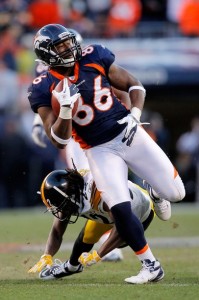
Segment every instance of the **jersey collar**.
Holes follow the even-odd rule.
[[[68,77],[72,83],[74,83],[78,80],[79,76],[79,64],[80,63],[76,62],[74,68],[74,75],[72,76],[68,76]],[[62,75],[54,70],[50,69],[49,71],[51,75],[52,74],[55,77],[60,80],[64,79],[65,77],[66,76]]]

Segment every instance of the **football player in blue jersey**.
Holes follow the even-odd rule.
[[[54,271],[61,267],[56,264],[57,258],[53,265],[53,257],[58,251],[62,243],[64,234],[68,224],[76,221],[78,216],[88,219],[75,242],[72,253],[69,260],[65,263],[63,271],[66,276],[81,272],[83,269],[82,265],[90,266],[95,263],[101,260],[108,252],[113,251],[115,247],[125,246],[125,244],[118,235],[111,213],[96,187],[91,174],[90,170],[81,170],[67,169],[65,170],[56,170],[49,173],[42,182],[40,191],[42,200],[48,211],[52,213],[55,217],[49,234],[44,253],[39,260],[27,273],[33,273],[40,272],[40,278],[45,279],[55,279],[63,276]],[[147,192],[130,181],[128,181],[128,186],[131,198],[131,209],[141,222],[146,231],[154,216],[153,204]],[[89,253],[93,246],[107,230],[111,230],[111,234],[104,244],[96,251]],[[82,261],[81,265],[78,260],[79,256]],[[47,269],[43,269],[47,266]],[[49,269],[52,264],[53,266]]]
[[[88,161],[85,155],[78,142],[77,142],[72,138],[65,149],[65,162],[67,168],[73,168],[72,160],[77,168],[78,169],[89,169]],[[45,131],[43,127],[43,123],[38,113],[35,113],[35,117],[33,121],[32,134],[33,141],[40,147],[45,148],[47,147],[47,137]],[[102,261],[117,261],[123,259],[122,250],[120,249],[114,249],[103,257]],[[122,92],[118,90],[114,89],[115,94],[119,98],[122,103],[128,107],[130,107],[130,102],[129,98],[128,93]],[[39,61],[36,66],[35,71],[35,76],[38,77],[45,73],[49,69],[49,65],[45,65]],[[83,42],[82,36],[74,29],[68,28],[69,31],[75,34],[77,42],[82,46]],[[103,243],[108,237],[110,232],[108,231],[101,236],[99,243]]]
[[[141,125],[140,118],[144,104],[146,91],[140,81],[124,69],[114,63],[115,57],[111,51],[102,45],[90,45],[83,49],[77,41],[74,34],[59,24],[50,24],[41,28],[37,33],[34,39],[34,50],[38,59],[50,67],[49,71],[34,80],[28,91],[28,96],[32,110],[40,115],[47,135],[55,146],[62,148],[67,147],[72,135],[79,143],[87,157],[91,171],[97,187],[103,197],[113,216],[117,230],[122,239],[131,247],[142,264],[142,268],[138,275],[127,278],[126,282],[138,284],[157,281],[163,278],[164,273],[159,261],[154,256],[145,238],[142,225],[136,216],[131,210],[130,196],[127,182],[128,168],[145,181],[145,185],[153,199],[156,210],[160,209],[163,218],[167,219],[167,203],[181,201],[185,195],[184,185],[176,169],[163,151],[146,132]],[[123,105],[114,94],[112,87],[129,93],[132,106],[130,110]],[[51,104],[51,90],[61,106],[58,117],[54,114]],[[60,93],[53,89],[62,78],[63,80],[63,89]],[[74,94],[68,84],[68,79],[80,90]],[[72,117],[72,107],[77,100],[77,108],[75,113]]]

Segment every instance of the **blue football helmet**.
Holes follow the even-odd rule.
[[[39,30],[35,36],[34,41],[34,50],[37,57],[37,61],[41,61],[42,63],[47,65],[51,67],[72,67],[76,61],[80,60],[82,56],[82,51],[81,46],[76,37],[76,34],[70,29],[68,29],[63,26],[59,24],[50,24],[43,27]],[[59,53],[57,50],[56,46],[61,43],[70,39],[72,42],[72,46],[68,49]]]

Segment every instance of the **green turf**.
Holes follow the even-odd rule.
[[[86,269],[83,273],[68,277],[61,280],[53,281],[42,281],[38,279],[37,275],[29,275],[27,271],[39,258],[42,253],[45,242],[52,222],[52,218],[50,214],[44,214],[44,207],[37,209],[5,211],[0,212],[1,227],[0,238],[0,299],[6,300],[15,299],[63,299],[74,300],[78,299],[93,300],[97,299],[118,300],[126,299],[169,300],[185,300],[199,300],[199,246],[189,247],[185,245],[172,247],[162,247],[156,246],[152,249],[156,257],[160,260],[165,271],[165,277],[160,283],[137,286],[126,284],[124,278],[136,274],[140,269],[140,264],[130,249],[126,247],[123,251],[125,260],[117,263],[101,263]],[[195,237],[196,240],[199,236],[199,208],[194,206],[189,206],[175,205],[173,208],[173,215],[170,221],[166,222],[162,222],[156,218],[148,230],[146,234],[149,239],[164,237],[175,237],[177,242],[177,237],[182,237],[186,238]],[[64,238],[64,242],[73,241],[84,222],[81,218],[77,224],[70,225]],[[37,251],[23,251],[13,250],[16,246],[21,244],[30,246],[43,243]],[[69,256],[70,251],[61,251],[55,256],[63,260]]]

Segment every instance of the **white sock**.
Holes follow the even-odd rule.
[[[71,265],[69,261],[67,261],[66,265],[68,269],[68,270],[72,272],[77,271],[77,270],[79,266],[80,265],[76,266]]]
[[[147,259],[148,261],[149,259],[152,263],[152,261],[156,261],[156,259],[153,254],[150,248],[149,249],[149,245],[146,250],[142,253],[136,254],[136,255],[141,262]]]

